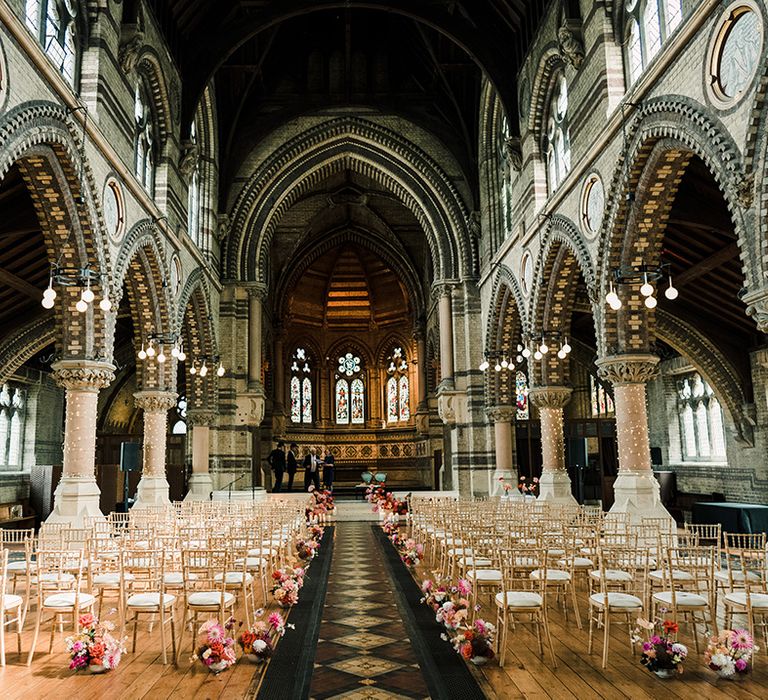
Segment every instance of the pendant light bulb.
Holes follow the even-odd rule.
[[[223,377],[225,373],[225,369],[222,363],[220,362],[219,366],[217,369],[216,373],[218,377]]]
[[[516,362],[519,364],[521,364],[522,363],[524,359],[522,355],[520,354],[518,354],[516,358]]]
[[[572,348],[568,341],[568,340],[567,336],[564,343],[562,347],[562,351],[568,354],[571,352]]]
[[[546,342],[542,340],[542,342],[539,348],[539,352],[540,351],[542,355],[547,353],[549,351],[549,347],[547,346]]]
[[[190,373],[191,375],[195,375],[197,373],[197,369],[193,364],[190,369]]]
[[[99,307],[102,311],[106,312],[110,311],[112,307],[112,303],[108,296],[104,296],[99,303]]]
[[[148,357],[153,357],[157,354],[155,349],[152,341],[151,340],[146,350],[146,353]]]
[[[161,345],[159,353],[157,356],[157,362],[163,364],[161,363],[165,363],[166,359],[166,355],[165,355],[162,347]]]
[[[208,369],[205,363],[205,361],[203,361],[203,363],[199,371],[201,377],[205,377],[208,373]]]
[[[95,300],[95,295],[90,286],[90,282],[82,292],[81,299],[87,303],[91,303]]]
[[[44,309],[52,309],[54,306],[54,299],[50,296],[44,296],[41,303]]]
[[[174,344],[171,351],[171,356],[174,358],[178,358],[179,354],[179,350],[178,345]]]
[[[673,285],[672,278],[670,274],[669,281],[669,285],[665,292],[665,297],[670,300],[674,300],[678,297],[679,293],[677,289]]]
[[[502,358],[501,364],[500,362],[502,368],[505,369],[507,368],[509,364],[506,358],[504,358],[503,360]]]
[[[653,285],[648,282],[647,273],[644,273],[644,282],[640,289],[640,293],[645,297],[649,297],[653,294],[654,290]]]
[[[563,358],[564,360],[567,356],[567,353],[561,348],[557,353],[557,357],[562,360]]]
[[[147,354],[144,347],[144,346],[143,342],[140,351],[138,352],[138,356],[140,360],[144,360],[147,358]]]
[[[522,356],[527,359],[531,356],[531,350],[527,347],[525,347],[522,351]]]
[[[648,309],[652,309],[656,307],[657,305],[657,300],[656,298],[652,296],[647,296],[644,303]]]
[[[81,313],[85,313],[88,309],[88,305],[82,298],[76,303],[75,307],[77,311]]]
[[[502,368],[501,369],[501,365],[497,362],[494,368],[496,372],[500,372]]]
[[[537,349],[534,353],[533,356],[535,360],[541,360],[543,356],[541,352]]]
[[[487,370],[489,366],[489,362],[485,359],[480,363],[479,368],[479,370],[483,372]]]

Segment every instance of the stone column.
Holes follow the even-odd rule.
[[[141,391],[134,394],[136,406],[144,411],[143,462],[142,474],[137,490],[138,494],[134,507],[162,505],[170,505],[169,494],[169,485],[165,475],[165,464],[167,429],[167,411],[175,406],[178,396],[175,392],[153,390],[151,391]]]
[[[213,488],[212,479],[209,472],[210,450],[210,426],[216,423],[216,412],[197,409],[190,409],[187,414],[187,425],[191,427],[192,455],[192,472],[188,484],[188,491],[184,500],[205,501],[210,500]]]
[[[615,501],[610,513],[629,513],[634,524],[646,517],[673,519],[661,502],[659,485],[651,467],[649,433],[646,400],[646,385],[656,374],[659,357],[649,354],[625,354],[605,357],[596,361],[599,376],[613,384],[619,461],[619,472],[614,485]]]
[[[577,506],[577,502],[572,494],[570,480],[565,463],[564,428],[563,408],[570,400],[572,389],[564,386],[531,387],[528,398],[538,407],[541,429],[542,457],[542,472],[539,482],[539,499],[547,502]]]
[[[417,411],[427,410],[428,399],[427,396],[427,356],[425,335],[423,330],[417,330],[414,335],[416,342],[417,366],[418,379],[417,400]]]
[[[487,415],[494,425],[495,459],[495,471],[492,478],[493,482],[490,486],[489,493],[496,495],[502,493],[502,481],[512,484],[516,489],[517,477],[515,467],[515,432],[514,427],[515,407],[510,405],[499,405],[488,410]]]
[[[454,388],[454,358],[453,335],[453,325],[451,291],[451,285],[441,285],[439,289],[439,298],[438,305],[439,319],[440,341],[441,383],[445,388]]]
[[[261,378],[262,360],[262,329],[263,301],[266,296],[266,289],[264,285],[258,284],[251,284],[247,289],[249,296],[248,354],[248,387],[250,391],[256,391],[263,390]]]
[[[284,410],[285,390],[285,381],[284,383],[285,371],[284,342],[284,335],[281,329],[277,329],[275,334],[274,343],[274,374],[275,384],[274,389],[275,397],[275,407]]]
[[[95,477],[95,454],[98,392],[109,385],[114,379],[114,364],[84,360],[61,360],[51,365],[56,383],[65,389],[65,420],[62,475],[54,496],[54,507],[46,522],[69,523],[76,528],[83,528],[86,516],[104,517],[99,508],[100,494]]]

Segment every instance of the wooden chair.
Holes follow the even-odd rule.
[[[732,630],[733,613],[741,613],[746,616],[750,635],[755,638],[755,627],[759,626],[763,633],[763,643],[760,648],[765,649],[768,644],[768,556],[765,547],[758,549],[741,549],[729,552],[728,560],[731,573],[731,591],[725,594],[723,600],[726,612],[725,617],[725,627]],[[733,575],[738,572],[731,570],[736,559],[739,563],[738,577]]]
[[[21,643],[23,617],[26,611],[24,605],[24,599],[20,596],[7,592],[9,550],[3,549],[0,558],[0,666],[5,667],[6,663],[6,651],[5,644],[6,626],[16,624],[17,647],[20,658],[22,653]]]
[[[52,613],[49,653],[53,650],[54,635],[57,624],[62,625],[66,616],[71,617],[73,632],[77,632],[78,620],[82,611],[91,608],[95,602],[94,596],[81,590],[83,568],[83,550],[46,550],[38,549],[36,556],[36,571],[33,578],[37,589],[37,612],[33,639],[27,660],[27,667],[31,664],[36,647],[43,616],[47,611]]]
[[[32,588],[31,579],[35,566],[32,559],[34,543],[34,528],[28,529],[0,529],[0,545],[2,550],[8,552],[7,579],[12,584],[11,593],[16,595],[19,581],[24,580],[24,604],[22,620],[22,626],[28,612]]]

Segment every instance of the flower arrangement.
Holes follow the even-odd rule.
[[[309,491],[313,498],[311,504],[306,510],[307,521],[311,521],[332,512],[335,508],[332,492],[328,490],[319,489],[315,489],[314,486],[310,486]]]
[[[711,637],[704,655],[705,663],[721,677],[726,678],[739,674],[747,674],[750,670],[750,664],[753,655],[758,649],[755,645],[752,637],[746,629],[737,629],[735,630],[723,630],[718,635]]]
[[[495,656],[492,646],[494,637],[496,631],[495,626],[490,623],[478,618],[472,626],[460,629],[452,641],[454,649],[466,660],[479,665],[484,663]]]
[[[678,623],[668,620],[662,621],[663,634],[652,634],[658,623],[638,618],[637,623],[638,627],[633,636],[633,641],[640,641],[639,629],[647,630],[648,638],[642,645],[642,654],[640,662],[650,671],[662,676],[676,673],[683,674],[683,662],[687,658],[688,650],[686,646],[675,641],[674,637],[677,633],[679,628]]]
[[[454,631],[463,625],[469,614],[470,610],[469,598],[472,590],[470,582],[460,578],[456,585],[449,585],[442,584],[435,588],[431,581],[425,581],[422,585],[422,589],[428,602],[435,612],[437,622],[441,623],[448,631]]]
[[[316,556],[319,545],[319,541],[312,539],[307,539],[305,540],[298,540],[296,543],[296,548],[299,559],[304,560],[311,560]]]
[[[309,537],[318,542],[322,539],[324,532],[324,528],[317,524],[311,524],[308,529],[308,533]]]
[[[530,483],[526,483],[526,477],[521,475],[518,485],[518,489],[522,495],[527,495],[536,496],[538,491],[539,485],[539,481],[538,477],[533,477]]]
[[[422,544],[417,543],[414,539],[410,538],[401,542],[401,559],[409,569],[413,570],[422,560],[424,549]]]
[[[237,643],[242,650],[245,657],[255,663],[260,663],[271,657],[274,647],[274,641],[285,634],[287,627],[294,627],[286,624],[279,612],[271,613],[266,622],[258,620],[249,628],[241,632],[237,639]],[[263,609],[255,612],[255,617],[261,617],[264,613]]]
[[[192,657],[192,662],[199,659],[212,673],[218,673],[233,665],[236,661],[235,646],[235,640],[229,635],[235,624],[234,618],[230,618],[222,625],[216,620],[208,620],[202,624],[198,632],[202,639],[195,653]]]
[[[122,655],[125,651],[125,639],[117,639],[111,633],[115,628],[111,622],[100,622],[92,613],[85,613],[79,617],[78,622],[80,630],[76,635],[66,638],[66,644],[70,657],[69,669],[74,670],[88,668],[95,672],[100,672],[114,669],[119,665]]]
[[[367,487],[366,494],[366,498],[373,506],[373,512],[389,511],[391,514],[402,515],[407,515],[408,511],[408,506],[406,501],[397,499],[392,492],[387,491],[385,487],[381,485],[372,486]]]
[[[273,572],[272,576],[274,583],[272,590],[273,595],[276,601],[283,607],[287,607],[298,603],[298,591],[303,587],[305,570],[300,567],[284,567]]]
[[[397,534],[399,529],[399,522],[397,516],[394,514],[390,514],[384,521],[382,524],[382,528],[387,535],[391,540],[393,536]]]

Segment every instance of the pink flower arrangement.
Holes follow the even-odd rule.
[[[524,495],[529,495],[536,496],[539,486],[539,481],[538,477],[534,477],[530,483],[526,483],[526,476],[521,476],[519,480],[518,486],[518,490]]]
[[[296,543],[296,548],[299,559],[306,560],[310,560],[315,557],[319,548],[319,541],[312,539],[308,539],[306,540],[298,540]]]
[[[257,660],[262,661],[272,656],[275,640],[285,634],[287,626],[282,616],[277,611],[268,616],[266,623],[258,619],[250,628],[240,633],[236,641],[246,656],[253,657]],[[255,612],[255,617],[261,617],[264,613],[263,609]]]
[[[78,670],[92,666],[102,666],[109,670],[116,668],[119,664],[123,653],[125,653],[125,639],[117,639],[111,633],[115,627],[111,622],[100,622],[92,613],[87,613],[80,616],[78,620],[80,631],[76,634],[66,639],[67,649],[70,655],[69,669]]]
[[[313,498],[312,502],[306,510],[306,515],[308,520],[332,512],[335,507],[333,496],[331,491],[322,489],[318,490],[313,487],[315,486],[310,486],[309,491]]]
[[[664,670],[674,670],[678,673],[683,673],[683,662],[688,656],[688,648],[675,640],[678,630],[678,624],[670,620],[660,621],[664,634],[651,634],[659,622],[640,619],[636,621],[638,626],[633,635],[633,641],[639,641],[640,628],[648,633],[647,640],[642,643],[642,652],[640,663],[653,672]]]
[[[473,626],[460,629],[452,641],[454,649],[466,660],[477,663],[494,657],[494,652],[492,646],[496,630],[494,625],[484,620],[477,618]]]
[[[192,658],[193,662],[199,659],[209,670],[217,673],[233,665],[236,661],[235,640],[229,635],[235,624],[234,618],[230,618],[222,625],[216,620],[208,620],[201,625],[198,634],[202,637],[201,642]]]
[[[409,569],[414,569],[422,560],[424,548],[422,544],[418,543],[413,539],[409,538],[402,543],[401,559]]]
[[[753,655],[757,650],[752,637],[746,629],[737,629],[735,630],[723,630],[717,635],[710,638],[707,649],[704,654],[705,663],[722,677],[729,677],[735,674],[747,674],[750,670],[750,664]]]
[[[283,607],[287,607],[298,603],[298,591],[303,587],[305,570],[300,567],[286,567],[273,572],[272,576],[274,583],[272,590],[273,595],[276,601]]]
[[[324,528],[317,524],[312,524],[308,529],[309,536],[313,539],[319,542],[322,538],[324,533]]]
[[[385,486],[379,485],[367,487],[366,494],[366,498],[373,506],[373,512],[388,511],[393,514],[404,515],[408,514],[408,509],[407,502],[403,500],[402,501],[395,498],[393,493],[386,490]]]

